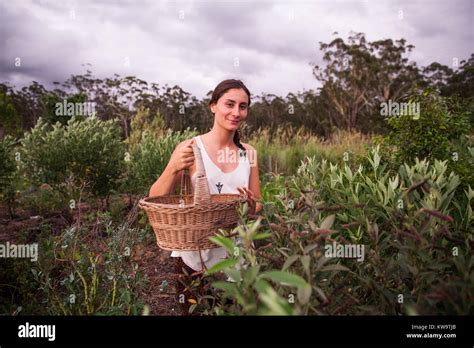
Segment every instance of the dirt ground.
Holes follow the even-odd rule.
[[[178,301],[178,297],[176,293],[176,289],[178,285],[177,279],[179,275],[175,271],[175,259],[170,257],[171,252],[160,249],[156,244],[154,245],[145,245],[138,247],[135,251],[139,267],[146,275],[148,279],[148,286],[140,291],[140,299],[150,307],[150,315],[187,315],[186,311]]]
[[[150,315],[167,315],[171,316],[182,315],[187,315],[187,310],[177,301],[178,297],[176,293],[178,275],[176,274],[175,263],[175,259],[170,257],[170,252],[161,249],[154,243],[146,243],[148,244],[138,245],[134,251],[135,256],[134,261],[138,263],[139,268],[148,280],[146,288],[137,290],[142,303],[147,304],[150,310]],[[6,207],[0,204],[0,242],[23,243],[30,243],[36,241],[36,236],[40,231],[40,225],[45,223],[50,225],[54,235],[60,234],[62,230],[74,222],[74,217],[60,212],[43,216],[35,215],[32,211],[16,209],[17,217],[11,220]]]

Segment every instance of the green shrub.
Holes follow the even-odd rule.
[[[127,162],[127,170],[121,190],[128,193],[146,194],[151,186],[158,178],[165,168],[176,146],[181,142],[197,135],[196,131],[188,129],[182,132],[175,132],[168,130],[163,136],[159,137],[147,131],[144,132],[140,143],[136,145],[131,146]]]
[[[23,132],[22,125],[22,121],[21,117],[18,113],[14,106],[13,101],[11,96],[7,94],[5,90],[0,90],[0,139],[5,135],[10,135],[16,138],[21,136]]]
[[[22,141],[22,162],[24,166],[23,170],[27,178],[36,186],[46,183],[65,193],[64,184],[69,181],[75,189],[74,195],[78,196],[81,187],[98,196],[104,196],[117,187],[119,178],[122,173],[124,166],[125,147],[121,139],[121,128],[115,121],[102,121],[94,117],[89,117],[83,120],[74,116],[65,127],[58,122],[52,126],[40,119],[38,123],[25,137]]]
[[[0,313],[3,315],[42,315],[46,314],[44,305],[39,298],[40,290],[31,269],[35,268],[37,262],[33,261],[29,258],[0,258]],[[50,238],[51,232],[51,226],[47,224],[42,223],[38,226],[39,234]],[[29,233],[25,233],[20,235],[16,235],[17,238],[16,243],[27,244],[32,242]],[[40,244],[38,247],[38,260],[43,255],[47,255],[47,250]]]
[[[384,314],[408,313],[433,314],[472,314],[473,307],[469,303],[474,284],[469,275],[472,271],[472,265],[469,260],[472,249],[469,239],[474,227],[474,216],[472,212],[472,203],[474,192],[469,186],[466,191],[459,187],[459,177],[453,172],[448,171],[447,161],[436,161],[431,165],[426,161],[418,161],[413,165],[404,164],[397,173],[390,171],[375,148],[368,160],[372,165],[353,174],[347,166],[341,167],[314,162],[301,166],[296,187],[314,190],[318,193],[311,197],[311,193],[304,195],[305,202],[309,202],[308,211],[315,212],[316,217],[309,215],[308,220],[317,219],[317,215],[325,211],[333,211],[335,236],[340,241],[346,240],[352,243],[361,243],[370,249],[363,264],[349,259],[344,264],[358,275],[351,280],[351,276],[340,280],[342,285],[349,286],[360,303],[359,313]],[[403,305],[397,301],[399,294],[403,296]],[[313,182],[308,178],[323,178]],[[339,283],[333,279],[333,285]],[[365,174],[371,172],[371,177]]]
[[[56,123],[59,123],[66,126],[73,117],[80,118],[84,118],[90,116],[89,113],[93,111],[88,109],[88,105],[87,95],[83,93],[79,93],[67,96],[61,96],[53,92],[49,92],[41,97],[41,103],[43,106],[42,119],[47,123],[52,125]],[[81,114],[76,114],[76,111],[83,113]],[[78,110],[75,109],[77,105]]]
[[[69,207],[70,199],[66,195],[59,191],[52,188],[41,188],[29,193],[23,193],[18,200],[20,205],[26,209],[31,210],[32,215],[47,215],[48,213],[61,211],[64,214]]]
[[[37,289],[36,283],[33,275],[31,271],[32,263],[30,259],[2,258],[0,261],[0,278],[2,281],[0,285],[0,297],[3,301],[0,301],[0,314],[5,315],[27,314],[34,315],[40,315],[44,313],[41,308],[41,304],[38,304]]]
[[[382,144],[383,155],[391,158],[393,169],[404,163],[413,164],[416,158],[423,159],[448,161],[448,169],[454,171],[460,176],[462,188],[466,189],[468,185],[474,188],[474,143],[470,133],[471,126],[469,120],[469,113],[461,101],[455,98],[443,97],[429,89],[421,93],[412,95],[409,102],[419,103],[420,116],[406,115],[389,117],[388,122],[392,129],[386,137],[377,139]]]
[[[8,136],[1,140],[0,141],[0,201],[6,203],[9,209],[10,215],[13,216],[13,208],[14,210],[16,192],[19,187],[19,179],[17,171],[17,164],[14,152],[16,141],[10,136]]]
[[[149,108],[139,107],[136,113],[131,122],[131,131],[130,136],[127,140],[127,142],[130,146],[134,146],[140,143],[142,139],[144,132],[148,132],[152,135],[156,137],[161,137],[165,132],[165,123],[163,117],[158,110],[155,115],[151,116]]]
[[[355,172],[346,164],[342,166],[310,158],[300,166],[296,176],[288,179],[290,185],[264,203],[263,219],[253,223],[242,223],[233,232],[240,236],[242,243],[239,247],[227,236],[218,237],[218,243],[235,252],[226,260],[209,270],[216,281],[211,303],[206,296],[199,299],[197,309],[204,308],[204,314],[367,314],[384,315],[423,314],[427,315],[472,314],[474,286],[471,237],[474,226],[472,207],[474,192],[470,187],[463,191],[459,186],[459,176],[447,170],[447,161],[418,161],[413,165],[404,164],[398,172],[392,171],[381,156],[378,148],[373,148],[367,159],[369,167],[360,166]],[[365,246],[361,259],[330,257],[326,254],[327,246],[333,245]],[[224,281],[215,275],[221,270],[239,282]],[[273,276],[272,283],[261,283],[269,274]]]
[[[76,225],[66,228],[60,235],[56,236],[43,234],[39,239],[41,253],[38,260],[28,272],[33,275],[21,286],[27,289],[36,288],[37,303],[41,303],[41,315],[138,315],[142,313],[143,305],[138,298],[137,289],[145,285],[146,280],[133,260],[135,246],[144,241],[145,232],[137,228],[132,228],[125,222],[114,226],[108,213],[99,213],[96,229],[100,226],[104,227],[103,235],[99,238],[92,234],[91,226],[84,225],[80,227]],[[26,306],[21,302],[14,305]],[[24,310],[24,314],[31,314]]]

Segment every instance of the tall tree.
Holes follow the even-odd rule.
[[[422,76],[414,62],[408,62],[404,55],[413,49],[413,45],[407,45],[404,39],[394,41],[390,39],[371,42],[367,41],[364,33],[352,33],[346,41],[338,37],[328,44],[320,42],[320,47],[324,54],[322,59],[327,63],[324,68],[313,63],[313,74],[323,85],[321,89],[321,96],[327,99],[325,103],[332,111],[333,123],[348,129],[357,128],[360,117],[364,115],[372,117],[377,113],[380,103],[389,100],[399,100],[418,82],[422,82]]]

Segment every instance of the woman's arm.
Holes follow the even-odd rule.
[[[250,176],[249,181],[249,189],[253,195],[254,200],[261,201],[261,196],[260,183],[258,165],[257,152],[251,145],[247,144],[243,144],[245,148],[249,151],[249,157],[251,168]],[[256,202],[255,214],[257,213],[262,209],[262,205],[260,202]]]
[[[149,193],[150,197],[169,194],[173,194],[175,190],[176,186],[180,180],[182,172],[177,172],[168,164],[163,172],[155,183],[151,187]]]

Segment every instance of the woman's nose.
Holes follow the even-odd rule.
[[[239,108],[241,107],[236,106],[238,107],[234,108],[233,112],[233,116],[237,116],[240,117],[241,115],[241,111],[243,111]]]

